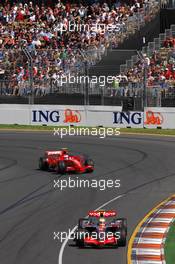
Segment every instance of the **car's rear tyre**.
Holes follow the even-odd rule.
[[[124,228],[126,233],[126,237],[127,235],[127,219],[125,218],[119,218],[118,220],[122,221],[122,225],[121,228]]]
[[[63,161],[59,161],[59,162],[56,167],[56,172],[62,174],[66,173],[66,163]]]
[[[39,162],[39,168],[40,170],[44,170],[44,171],[48,170],[48,164],[44,158],[42,157],[40,157]]]
[[[118,246],[121,247],[125,247],[126,245],[126,231],[124,227],[122,227],[119,232],[120,232],[120,238],[118,240]]]

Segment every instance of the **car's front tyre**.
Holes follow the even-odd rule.
[[[94,171],[94,161],[91,159],[86,159],[85,162],[85,166],[89,166],[90,167],[85,170],[87,171],[85,172],[90,173]]]

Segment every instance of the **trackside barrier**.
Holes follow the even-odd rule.
[[[121,106],[86,106],[64,105],[18,105],[0,104],[0,124],[8,124],[31,125],[38,125],[61,126],[67,126],[71,125],[78,126],[95,126],[133,128],[165,128],[170,129],[175,128],[175,108],[145,108],[145,112],[123,112]]]

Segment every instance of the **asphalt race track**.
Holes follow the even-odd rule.
[[[126,264],[127,248],[109,249],[79,249],[73,246],[72,240],[62,246],[58,239],[54,240],[53,232],[67,232],[76,225],[79,217],[84,217],[90,209],[96,209],[102,206],[108,209],[117,209],[119,216],[128,218],[129,238],[136,225],[150,209],[162,200],[175,192],[175,138],[122,135],[118,137],[105,139],[82,137],[66,137],[62,139],[53,136],[51,132],[24,132],[2,131],[0,135],[0,264],[77,264],[81,263],[86,264]],[[50,172],[43,172],[38,170],[38,159],[46,149],[58,149],[62,147],[67,147],[71,150],[81,153],[86,153],[95,161],[96,169],[93,174],[71,175],[71,178],[76,177],[80,179],[121,179],[121,188],[111,188],[101,191],[95,188],[75,189],[67,188],[62,191],[53,187],[53,179],[66,179],[68,175],[61,176]]]

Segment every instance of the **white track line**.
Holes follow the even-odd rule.
[[[59,253],[58,260],[58,264],[62,264],[63,262],[63,254],[66,246],[68,242],[71,237],[71,233],[72,235],[75,231],[77,227],[76,225],[71,231],[69,235],[64,241],[61,246]],[[94,210],[96,211],[101,209],[113,202],[125,196],[124,194],[122,195],[120,195],[114,198],[103,204],[99,207],[96,209]]]

